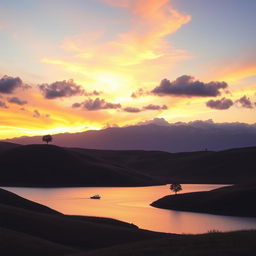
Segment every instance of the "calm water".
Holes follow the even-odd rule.
[[[70,214],[94,216],[109,217],[135,224],[141,228],[156,231],[176,233],[204,233],[214,229],[221,231],[226,231],[246,229],[256,229],[256,218],[248,218],[221,216],[188,212],[184,212],[160,209],[152,207],[148,204],[170,193],[169,186],[165,186],[117,188],[94,187],[92,188],[55,188],[51,189],[31,188],[19,188],[7,187],[3,188],[26,198],[48,206],[61,212],[66,214]],[[210,190],[221,186],[219,185],[189,185],[183,185],[183,192],[201,191]],[[93,200],[88,198],[96,193],[103,197],[99,200]]]

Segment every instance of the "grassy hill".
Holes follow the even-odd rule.
[[[197,192],[181,194],[174,195],[170,195],[162,198],[152,203],[151,205],[160,208],[177,210],[208,213],[226,215],[241,216],[256,217],[256,206],[254,202],[256,195],[256,183],[249,184],[237,185],[216,189],[211,191],[203,192]]]
[[[35,211],[43,213],[57,214],[61,214],[60,213],[50,208],[45,206],[26,199],[19,196],[15,194],[10,192],[3,189],[0,189],[0,205],[22,208],[23,209]]]
[[[14,148],[19,146],[19,144],[12,143],[8,142],[0,142],[0,153],[7,150]]]
[[[73,254],[72,256],[138,256],[154,256],[158,255],[165,256],[214,256],[254,256],[256,251],[256,246],[255,242],[256,236],[256,231],[240,231],[242,232],[220,233],[212,233],[201,235],[184,235],[154,240],[149,240],[136,243],[115,246],[85,253]]]
[[[1,168],[0,177],[0,185],[27,186],[40,186],[44,187],[51,186],[140,186],[158,184],[150,176],[130,169],[125,166],[120,166],[113,163],[107,162],[94,156],[79,153],[71,149],[58,147],[51,145],[29,145],[25,146],[20,146],[8,149],[0,153],[0,164]]]
[[[51,186],[139,186],[152,185],[176,182],[185,183],[210,183],[229,184],[244,183],[256,178],[256,174],[254,166],[256,153],[256,147],[234,149],[216,152],[212,151],[207,151],[176,153],[170,153],[158,151],[128,150],[121,151],[109,150],[98,150],[74,148],[64,148],[52,145],[29,145],[23,146],[15,144],[4,144],[0,143],[0,185],[25,186],[40,186],[44,187]]]
[[[183,183],[215,183],[220,184],[241,183],[251,181],[251,179],[256,179],[255,165],[256,147],[249,148],[241,148],[215,152],[213,151],[184,152],[180,153],[172,153],[157,151],[147,151],[137,150],[123,151],[101,150],[77,149],[73,149],[76,151],[91,156],[96,157],[110,163],[121,166],[125,166],[140,173],[146,174],[163,181],[169,183],[176,181]]]

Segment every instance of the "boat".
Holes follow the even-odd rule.
[[[98,199],[102,198],[98,195],[93,195],[95,196],[91,196],[90,199]]]

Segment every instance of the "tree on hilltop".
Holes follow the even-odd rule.
[[[47,145],[50,141],[51,143],[53,139],[51,135],[46,135],[42,137],[42,141],[47,143]]]

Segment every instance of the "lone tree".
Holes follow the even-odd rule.
[[[182,190],[182,188],[181,184],[177,183],[174,183],[170,185],[170,190],[174,192],[175,192],[176,195],[177,193],[178,192]]]
[[[50,135],[46,135],[42,137],[42,141],[46,142],[47,144],[53,140],[52,136]]]

